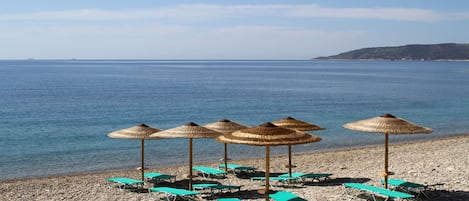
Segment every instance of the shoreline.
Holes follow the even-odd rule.
[[[132,167],[127,168],[112,168],[100,170],[80,172],[69,173],[49,175],[39,176],[33,176],[17,178],[4,179],[0,179],[0,182],[5,182],[20,181],[38,179],[48,179],[60,177],[71,176],[77,176],[103,174],[117,172],[129,171]],[[369,145],[341,148],[322,149],[322,150],[304,152],[296,153],[292,153],[292,156],[296,156],[325,153],[334,152],[350,151],[362,149],[372,148],[383,147],[384,143],[380,145]],[[418,139],[410,141],[390,143],[389,146],[400,145],[412,144],[425,142],[430,141],[435,141],[448,139],[469,137],[469,133],[464,134],[456,134],[447,136],[431,138],[427,139]],[[151,166],[145,168],[152,169],[164,169],[181,167],[186,165],[186,162],[182,162],[181,164],[167,165]],[[263,159],[258,157],[253,157],[251,158],[243,158],[232,160],[235,161],[245,161]],[[195,163],[199,164],[206,164],[217,163],[217,161],[203,161]],[[271,155],[272,158],[287,157],[286,152],[285,154]]]
[[[435,200],[469,200],[469,148],[469,134],[463,135],[400,143],[390,145],[390,170],[396,174],[391,177],[428,185],[434,185]],[[307,200],[341,200],[343,191],[342,182],[365,182],[366,184],[378,186],[383,164],[383,146],[375,145],[373,146],[330,151],[321,151],[310,153],[292,154],[293,164],[297,166],[293,172],[304,172],[327,173],[333,174],[330,180],[308,183],[293,188],[276,186],[272,189],[279,191],[290,191]],[[125,177],[139,179],[139,172],[134,170],[114,170],[103,172],[87,173],[41,178],[17,179],[0,182],[0,196],[6,200],[150,200],[148,193],[138,193],[106,187],[106,179],[112,177]],[[262,184],[243,177],[236,177],[229,173],[226,179],[209,179],[209,181],[230,185],[241,185],[243,189],[239,192],[223,194],[223,197],[236,197],[246,200],[263,200],[256,191],[263,188]],[[150,169],[146,172],[159,172],[177,176],[177,182],[164,184],[182,186],[186,185],[183,175],[187,174],[187,164],[179,166],[172,166]],[[284,167],[287,163],[287,156],[272,156],[271,161],[271,169],[273,173],[283,173],[289,170]],[[230,162],[257,168],[262,173],[265,169],[265,160],[261,158],[234,160]],[[215,167],[218,161],[193,164]],[[203,177],[196,177],[195,182],[208,182]],[[145,183],[144,188],[152,187],[150,183]],[[213,200],[206,193],[204,199]]]

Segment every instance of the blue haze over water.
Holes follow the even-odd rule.
[[[469,133],[469,62],[398,62],[376,61],[370,62],[348,61],[163,61],[141,60],[84,60],[56,61],[32,60],[28,61],[0,61],[0,180],[18,178],[119,169],[133,169],[140,164],[140,144],[139,140],[111,139],[105,135],[110,132],[143,123],[163,129],[173,128],[192,121],[202,125],[225,118],[244,124],[252,126],[290,116],[322,126],[328,130],[313,132],[322,138],[321,142],[292,147],[296,153],[380,144],[384,141],[383,135],[354,132],[340,127],[345,123],[390,113],[408,120],[434,129],[434,133],[427,135],[394,135],[389,138],[393,143]],[[150,167],[164,166],[188,163],[188,140],[184,139],[146,140],[146,165]],[[222,157],[223,146],[212,139],[195,139],[194,144],[194,161],[215,161]],[[242,158],[263,157],[263,148],[241,145],[229,145],[230,158],[238,159]],[[287,148],[283,146],[272,149],[273,154],[286,154]]]

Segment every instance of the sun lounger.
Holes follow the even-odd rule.
[[[147,173],[143,175],[145,176],[144,177],[156,182],[164,181],[168,181],[170,182],[175,181],[176,176],[172,175],[157,173]]]
[[[288,185],[293,183],[298,180],[298,177],[269,177],[269,180],[279,183],[286,184]],[[267,179],[264,177],[251,177],[251,181],[264,181]],[[271,183],[269,184],[273,187],[276,187],[273,183],[272,181]]]
[[[226,174],[226,172],[222,170],[217,169],[203,166],[196,166],[191,169],[198,171],[202,174],[204,178],[209,178],[211,176],[216,177],[225,176]]]
[[[270,194],[269,197],[276,201],[306,201],[305,199],[301,198],[295,194],[290,192],[282,191],[278,191],[278,192],[274,194]]]
[[[323,174],[315,173],[292,173],[291,177],[296,177],[300,179],[301,180],[306,181],[307,179],[316,180],[321,180],[321,179],[325,180],[329,179],[332,174],[327,174],[321,173]],[[283,175],[279,175],[278,177],[289,177],[289,174],[281,174]]]
[[[122,189],[126,189],[133,188],[135,184],[138,187],[140,187],[144,185],[144,181],[140,180],[136,180],[127,178],[108,178],[107,181],[108,181],[108,185],[111,186],[110,183],[115,183],[119,184],[119,188]]]
[[[242,201],[240,199],[236,198],[218,198],[217,201]]]
[[[155,192],[164,193],[165,195],[165,199],[168,201],[174,200],[172,201],[174,201],[179,198],[187,200],[194,200],[199,193],[200,192],[181,189],[169,187],[152,187],[154,188],[149,188],[149,193],[151,197],[151,192]]]
[[[417,194],[416,199],[417,199],[421,196],[419,195],[424,195],[427,199],[431,200],[430,196],[424,192],[428,190],[428,186],[426,185],[416,183],[398,179],[388,179],[388,185],[395,187],[396,190],[400,190],[409,193],[413,193]],[[381,182],[384,183],[383,179]]]
[[[233,174],[236,174],[236,172],[253,172],[257,169],[256,168],[248,166],[244,166],[235,164],[227,164],[227,169],[228,169],[232,170]],[[225,168],[225,164],[219,164],[219,168]]]
[[[366,193],[370,195],[371,198],[375,201],[376,201],[376,196],[385,198],[385,201],[390,199],[395,200],[408,200],[414,198],[414,196],[410,194],[405,193],[391,190],[379,187],[364,184],[358,183],[344,183],[343,186],[347,189],[356,189]],[[346,193],[351,199],[356,198],[356,196],[352,196],[346,189],[345,191]]]
[[[223,191],[232,192],[232,190],[236,190],[240,191],[241,187],[242,186],[228,185],[219,184],[209,183],[205,183],[201,184],[193,184],[192,186],[194,190],[210,190],[211,194],[213,195],[215,192],[215,190],[218,190],[218,194],[223,193]]]

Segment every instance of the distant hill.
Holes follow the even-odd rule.
[[[331,60],[469,60],[469,44],[444,43],[446,44],[411,45],[400,46],[394,47],[383,47],[365,48],[342,53],[337,55],[332,56],[318,57],[314,59]]]

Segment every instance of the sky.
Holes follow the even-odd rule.
[[[235,1],[217,0],[198,1],[114,0],[15,0],[0,2],[0,59],[166,59],[308,59],[320,56],[334,55],[343,52],[366,47],[396,46],[410,44],[469,43],[469,1],[465,0],[320,0],[316,1],[298,0],[239,0]]]

